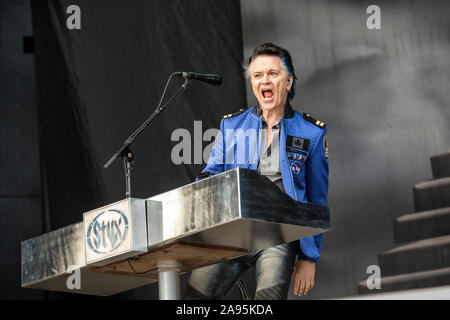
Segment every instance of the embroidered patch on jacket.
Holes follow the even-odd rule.
[[[307,152],[309,148],[310,143],[310,139],[301,138],[288,135],[287,138],[286,142],[286,146],[287,148],[289,147],[293,148]]]
[[[300,160],[298,161],[302,162],[306,161],[307,157],[303,155],[296,153],[286,153],[288,159],[296,160]]]
[[[298,150],[294,148],[290,147],[286,147],[286,152],[288,152],[300,154],[306,156],[308,155],[308,153],[300,150]]]
[[[303,163],[301,163],[298,161],[293,161],[290,165],[291,169],[294,175],[295,174],[299,174],[301,170],[301,168],[303,165]]]

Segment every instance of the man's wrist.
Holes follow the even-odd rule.
[[[304,254],[302,253],[304,252],[300,252],[298,255],[298,260],[302,260],[312,262],[317,263],[319,262],[319,258],[313,258],[309,257]]]
[[[299,259],[298,261],[313,263],[317,263],[317,262],[312,260],[306,259]]]

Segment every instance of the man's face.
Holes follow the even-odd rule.
[[[265,111],[271,111],[280,108],[284,108],[287,100],[288,94],[292,84],[293,79],[292,75],[288,77],[284,67],[283,67],[281,59],[277,56],[260,55],[251,63],[251,82],[253,91],[261,107]],[[287,83],[289,79],[292,83]]]

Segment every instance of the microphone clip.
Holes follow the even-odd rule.
[[[183,74],[183,76],[185,80],[183,84],[181,86],[182,89],[185,90],[186,90],[186,89],[188,85],[189,84],[190,84],[189,78],[187,77],[187,73],[185,77]]]

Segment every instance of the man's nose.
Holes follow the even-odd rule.
[[[270,83],[270,78],[266,72],[263,76],[262,82],[265,83]]]

